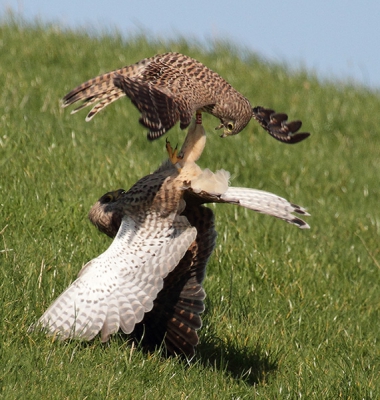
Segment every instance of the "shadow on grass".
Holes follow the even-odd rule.
[[[254,347],[237,346],[233,343],[224,342],[211,332],[206,337],[202,337],[200,343],[196,348],[196,354],[190,361],[186,361],[186,357],[178,356],[186,363],[193,364],[197,363],[203,366],[204,368],[217,370],[231,377],[232,379],[241,380],[250,385],[261,384],[266,383],[270,377],[278,368],[279,355],[262,350],[259,343]],[[118,336],[122,341],[126,341],[130,343],[134,342],[136,346],[136,350],[141,351],[146,354],[157,351],[162,358],[172,357],[167,352],[164,343],[153,348],[144,346],[140,340],[135,337],[119,332]]]
[[[212,369],[218,371],[235,380],[242,381],[249,385],[263,384],[268,383],[268,379],[278,369],[278,355],[272,354],[262,351],[258,343],[254,348],[241,346],[239,347],[231,343],[227,344],[213,335],[208,335],[207,337],[203,337],[200,344],[196,347],[196,355],[188,362],[185,357],[177,356],[188,366],[199,364],[206,369]],[[158,357],[164,359],[171,356],[167,354],[164,344],[149,350],[134,338],[121,332],[119,332],[113,339],[126,351],[139,351],[146,355],[155,352]],[[76,354],[95,348],[99,348],[99,342],[97,339],[89,341],[73,339],[60,343],[67,348],[70,359]],[[100,348],[106,350],[110,346],[109,342],[101,344]],[[46,335],[42,332],[38,332],[42,339],[46,341]]]
[[[237,380],[242,380],[248,384],[253,385],[266,382],[272,373],[276,371],[278,367],[278,356],[271,354],[266,354],[261,349],[258,343],[255,348],[239,347],[230,343],[228,344],[224,343],[216,337],[211,336],[207,338],[203,338],[202,342],[198,345],[194,361],[200,362],[204,367],[208,368],[212,367],[227,374]]]
[[[181,358],[187,365],[199,364],[208,369],[213,369],[221,372],[231,377],[232,379],[241,380],[250,385],[267,383],[269,376],[278,369],[278,363],[279,355],[267,352],[262,350],[258,342],[254,348],[245,346],[238,347],[232,343],[226,343],[221,340],[215,335],[212,334],[202,338],[200,343],[196,348],[196,355],[188,362],[184,356],[173,356]],[[141,341],[137,340],[133,337],[119,332],[118,335],[121,342],[130,344],[134,342],[137,351],[141,351],[146,354],[158,351],[158,355],[164,359],[172,356],[167,354],[164,343],[154,348],[148,348],[142,345]]]

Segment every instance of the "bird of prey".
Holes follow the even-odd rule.
[[[123,96],[127,95],[141,113],[140,123],[149,129],[148,139],[153,140],[162,136],[179,121],[181,129],[188,127],[195,112],[200,111],[210,113],[219,119],[221,123],[216,129],[224,129],[223,137],[237,134],[245,127],[252,118],[256,119],[269,134],[279,141],[290,144],[300,142],[308,137],[309,133],[297,133],[303,123],[299,120],[286,123],[288,116],[260,106],[252,108],[249,100],[236,90],[219,75],[198,61],[185,55],[177,53],[166,53],[147,58],[129,66],[124,67],[96,77],[80,85],[64,96],[62,106],[68,106],[79,101],[84,102],[71,112],[74,113],[87,106],[93,106],[86,119],[88,121],[102,109]]]
[[[121,190],[104,194],[92,208],[89,214],[90,220],[102,231],[114,239],[109,248],[102,254],[85,265],[77,278],[53,303],[37,322],[49,333],[62,339],[71,338],[93,339],[100,331],[102,341],[106,341],[121,328],[124,333],[133,333],[149,348],[159,345],[163,340],[169,354],[181,354],[191,357],[198,342],[197,330],[201,327],[201,314],[204,309],[205,292],[202,286],[207,262],[214,247],[216,235],[213,212],[202,204],[214,202],[235,204],[282,219],[303,229],[310,226],[294,214],[309,215],[303,208],[273,194],[258,190],[228,186],[229,174],[223,170],[213,173],[208,169],[202,170],[196,163],[205,146],[205,133],[199,119],[191,124],[176,166],[169,160],[153,173],[141,179],[127,191]]]
[[[147,350],[152,351],[164,344],[167,355],[184,355],[190,359],[195,353],[195,348],[199,341],[197,331],[202,325],[200,314],[205,310],[204,301],[206,295],[202,285],[205,276],[207,263],[215,246],[216,234],[214,223],[214,215],[211,209],[198,204],[186,202],[186,206],[181,215],[187,218],[191,226],[197,230],[197,236],[183,257],[173,271],[169,273],[163,281],[163,286],[153,303],[153,309],[146,313],[142,321],[136,324],[131,336]],[[123,208],[126,192],[122,189],[104,194],[91,209],[89,216],[92,223],[102,232],[112,238],[116,236],[124,215]]]

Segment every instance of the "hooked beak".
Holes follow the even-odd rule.
[[[219,130],[223,128],[224,128],[224,133],[219,137],[223,138],[227,137],[231,135],[227,128],[226,127],[222,122],[221,124],[216,127],[215,126],[215,130]]]

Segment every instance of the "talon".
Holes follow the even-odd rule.
[[[178,145],[173,149],[168,139],[166,139],[166,148],[169,158],[169,159],[174,166],[180,171],[181,169],[177,163],[183,159],[183,156],[178,154]]]

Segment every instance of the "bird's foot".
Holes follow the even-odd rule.
[[[181,167],[180,167],[179,163],[183,158],[183,156],[179,154],[178,153],[178,144],[173,150],[173,148],[167,138],[166,140],[166,148],[169,158],[169,159],[173,165],[177,168],[179,172],[181,171]]]

